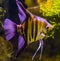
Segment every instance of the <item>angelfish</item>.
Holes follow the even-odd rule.
[[[33,61],[35,56],[36,55],[40,48],[41,48],[41,50],[40,59],[41,59],[43,47],[43,38],[44,38],[46,33],[52,29],[52,25],[46,20],[38,16],[31,14],[28,10],[29,15],[30,13],[30,18],[29,16],[28,20],[24,21],[21,25],[20,23],[20,26],[18,26],[18,29],[17,29],[20,34],[21,35],[22,35],[27,42],[27,45],[29,45],[29,44],[34,42],[39,41],[39,45],[37,49],[32,58]]]
[[[19,4],[24,9],[27,14],[29,14],[27,15],[28,18],[27,20],[23,21],[23,23],[20,24],[20,25],[15,24],[17,24],[8,19],[5,20],[3,28],[4,26],[6,38],[7,40],[10,40],[11,38],[13,38],[16,33],[15,31],[17,30],[17,32],[19,32],[19,34],[24,38],[25,41],[27,41],[27,45],[29,45],[31,43],[36,41],[39,41],[39,45],[37,51],[34,54],[32,58],[32,61],[34,59],[35,56],[38,51],[41,48],[41,55],[40,55],[40,59],[42,54],[42,49],[43,49],[43,39],[45,37],[45,35],[47,33],[47,31],[51,30],[52,29],[52,25],[46,20],[29,12],[27,9],[25,9],[22,4],[17,0],[17,4]],[[21,49],[19,49],[22,48],[22,45],[24,45],[24,42],[23,39],[21,37],[18,40],[22,40],[17,43],[20,43],[18,46],[18,51],[16,52],[18,54]],[[21,44],[20,42],[23,42],[23,44]],[[30,15],[28,16],[28,15]],[[18,27],[16,28],[16,27]]]
[[[20,35],[22,35],[27,42],[27,45],[28,45],[33,42],[39,41],[39,45],[35,53],[34,54],[32,58],[32,60],[34,60],[34,58],[37,53],[41,47],[41,54],[40,54],[40,58],[39,59],[41,59],[41,56],[42,56],[42,51],[43,51],[43,39],[45,37],[45,35],[49,31],[53,29],[53,26],[45,19],[40,17],[33,14],[22,6],[24,8],[28,15],[29,14],[28,20],[24,21],[22,24],[20,24],[20,26],[18,26],[19,29],[18,29],[18,32],[20,32]],[[20,5],[22,4],[19,3]],[[19,27],[20,27],[20,28]]]

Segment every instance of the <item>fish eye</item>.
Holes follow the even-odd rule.
[[[49,28],[50,27],[46,27],[47,31]]]

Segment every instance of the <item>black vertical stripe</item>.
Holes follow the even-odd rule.
[[[33,40],[36,40],[37,35],[38,31],[37,33],[38,29],[38,22],[36,18],[36,21],[35,30],[36,28],[35,33],[35,39]]]
[[[24,27],[24,37],[26,41],[28,36],[28,34],[27,36],[28,26],[28,19],[26,19]]]

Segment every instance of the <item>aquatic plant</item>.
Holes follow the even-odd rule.
[[[38,1],[38,3],[40,7],[40,12],[42,12],[43,16],[49,16],[58,15],[59,17],[60,13],[60,0],[49,0],[45,1],[43,0],[43,2]]]
[[[4,39],[4,38],[0,36],[0,61],[8,61],[12,58],[10,57],[13,57],[13,48],[11,43],[5,40]]]

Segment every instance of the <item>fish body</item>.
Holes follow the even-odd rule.
[[[20,23],[20,29],[16,29],[19,30],[20,35],[22,35],[27,42],[27,46],[28,45],[34,42],[39,41],[39,45],[37,49],[32,58],[33,61],[35,56],[39,50],[40,49],[41,49],[40,58],[41,59],[43,48],[43,39],[46,35],[45,34],[52,29],[52,25],[46,20],[38,16],[34,15],[29,12],[29,16],[30,15],[28,19],[29,20],[24,21],[21,25]]]
[[[42,35],[42,33],[46,34],[47,32],[47,27],[46,29],[47,24],[42,20],[40,19],[43,19],[37,16],[31,16],[27,19],[29,20],[24,21],[21,25],[20,31],[20,35],[22,35],[24,37],[28,44],[29,44],[33,42],[37,41],[44,38],[45,36]]]
[[[20,24],[21,26],[19,30],[21,36],[22,35],[27,42],[28,44],[38,40],[45,38],[41,35],[41,33],[44,33],[45,34],[47,33],[47,30],[51,30],[52,26],[48,21],[43,18],[42,18],[33,14],[31,12],[24,8],[24,6],[17,0],[17,4],[22,7],[25,11],[27,15],[28,18],[27,20],[23,21],[23,23],[22,24]],[[47,29],[48,28],[48,29]]]

